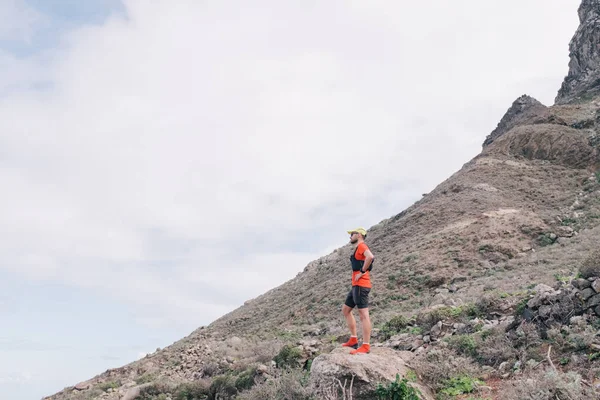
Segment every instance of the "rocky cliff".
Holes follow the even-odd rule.
[[[580,21],[580,25],[570,43],[570,55],[569,72],[562,85],[555,100],[556,104],[562,104],[585,101],[597,96],[600,92],[600,0],[583,0],[578,11]]]

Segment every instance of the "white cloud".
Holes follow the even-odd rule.
[[[5,40],[11,40],[28,42],[34,32],[36,25],[43,21],[42,15],[33,8],[27,4],[26,0],[2,0],[0,3],[0,41]]]
[[[514,14],[509,7],[487,6],[471,0],[451,4],[440,0],[431,4],[396,2],[264,2],[250,6],[232,2],[160,1],[128,1],[126,17],[113,16],[104,25],[75,31],[65,38],[66,49],[44,60],[30,60],[10,69],[23,84],[0,97],[0,145],[2,194],[0,202],[0,266],[37,279],[50,279],[109,293],[144,309],[140,319],[150,324],[189,320],[190,312],[208,322],[259,293],[293,276],[326,248],[345,243],[347,226],[370,225],[399,211],[456,170],[479,151],[481,143],[516,97],[535,88],[549,102],[567,69],[566,45],[576,26],[576,2],[536,1]],[[44,91],[32,90],[30,83],[40,79],[51,82]],[[12,82],[2,76],[0,91]]]

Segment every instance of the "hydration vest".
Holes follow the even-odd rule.
[[[356,248],[354,252],[351,254],[350,259],[351,264],[353,272],[354,271],[361,271],[365,260],[360,260],[356,259],[355,255],[357,248]],[[373,259],[367,271],[364,272],[366,272],[371,271],[374,263],[374,259]]]

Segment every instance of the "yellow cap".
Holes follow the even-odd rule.
[[[353,232],[357,232],[364,236],[366,236],[367,232],[365,229],[360,227],[352,230],[347,231],[347,233],[351,234]]]

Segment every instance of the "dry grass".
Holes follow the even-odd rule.
[[[559,400],[579,400],[596,399],[600,398],[600,392],[583,382],[581,376],[574,372],[570,372],[564,373],[550,368],[545,370],[533,370],[517,379],[505,382],[500,389],[501,399]]]
[[[412,367],[425,384],[436,391],[443,389],[446,381],[453,377],[465,375],[476,376],[481,372],[480,368],[468,357],[457,356],[452,350],[441,348],[429,351],[426,355],[414,359],[411,363]]]
[[[305,384],[305,376],[301,371],[295,370],[291,370],[282,373],[280,376],[270,379],[261,385],[257,385],[248,390],[241,393],[235,398],[239,400],[257,400],[274,399],[297,400],[314,400],[309,389]]]
[[[596,250],[591,252],[587,258],[583,261],[579,271],[582,277],[585,278],[596,277],[600,277],[600,250]]]

